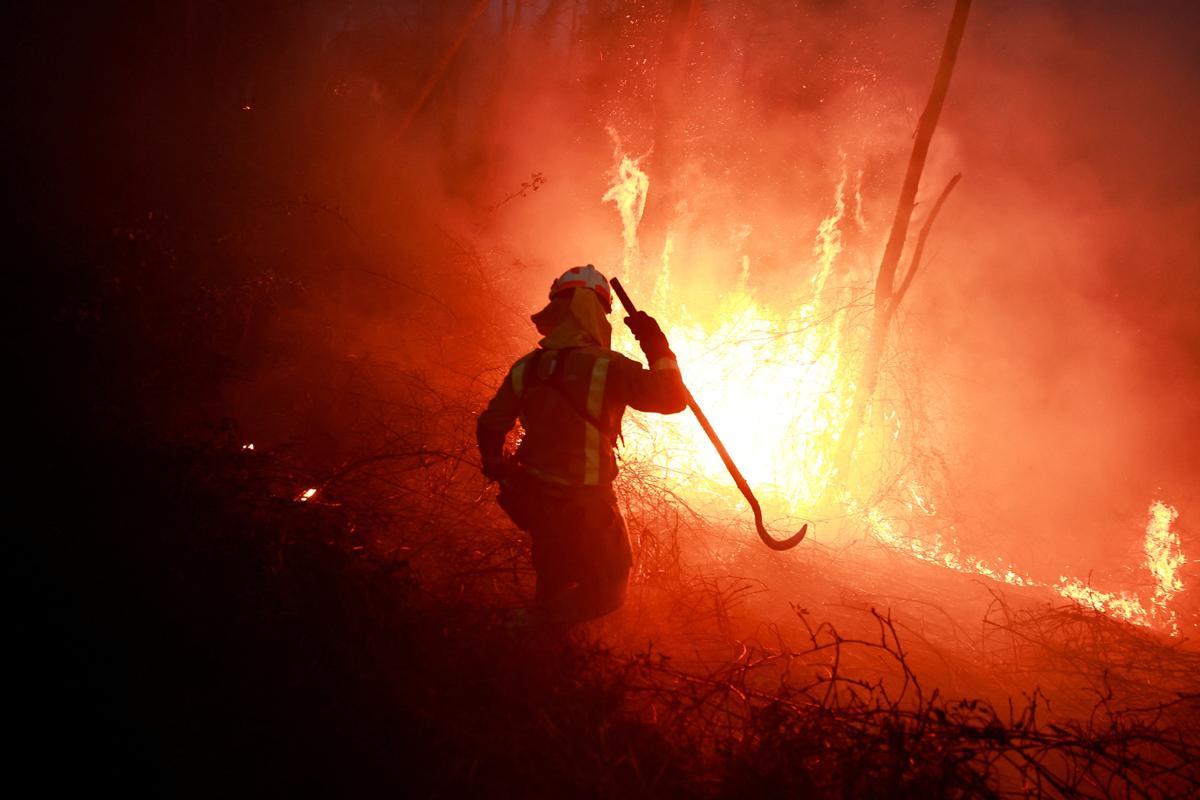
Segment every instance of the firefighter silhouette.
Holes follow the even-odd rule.
[[[477,423],[477,436],[485,476],[500,483],[499,503],[517,526],[531,534],[533,563],[537,576],[534,612],[540,620],[572,625],[611,613],[624,604],[632,560],[628,535],[611,486],[618,470],[614,452],[626,407],[666,414],[678,413],[687,407],[687,393],[673,352],[656,320],[640,311],[624,319],[646,356],[650,368],[611,350],[611,292],[606,278],[591,264],[569,269],[551,285],[548,304],[531,318],[542,338],[537,349],[517,360]],[[505,453],[505,439],[519,417],[525,433],[514,454]]]

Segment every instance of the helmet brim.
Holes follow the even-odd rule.
[[[587,290],[591,291],[596,295],[605,311],[607,315],[612,313],[612,307],[611,298],[607,298],[599,292],[585,286],[573,286],[558,290],[549,296],[551,300],[561,297],[568,297],[577,289]]]

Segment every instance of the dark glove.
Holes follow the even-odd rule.
[[[671,350],[665,335],[656,320],[643,311],[638,311],[623,320],[639,343],[644,354],[651,365],[657,360],[665,357],[674,359],[675,355]]]

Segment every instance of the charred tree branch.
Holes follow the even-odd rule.
[[[875,286],[875,312],[869,341],[856,391],[846,425],[839,440],[836,467],[844,476],[854,451],[867,406],[875,390],[892,317],[898,304],[894,289],[894,281],[904,247],[919,186],[929,148],[946,97],[970,8],[970,0],[957,0],[931,93],[917,126],[913,147],[889,237],[881,262]]]
[[[962,174],[958,173],[953,176],[937,199],[920,231],[915,249],[911,259],[909,269],[896,290],[889,304],[888,311],[889,317],[903,300],[919,268],[929,233],[935,220],[948,196],[962,178]]]
[[[423,85],[419,93],[400,122],[399,135],[403,136],[421,111],[478,19],[489,5],[490,0],[479,0],[469,13],[458,33],[437,63]]]
[[[918,189],[928,152],[947,94],[958,52],[964,32],[971,0],[957,0],[931,93],[917,126],[913,148],[898,202],[891,230],[876,280],[876,309],[884,308],[893,291],[893,283],[905,243]]]

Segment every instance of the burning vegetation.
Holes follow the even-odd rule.
[[[18,241],[37,346],[20,355],[52,424],[33,427],[36,483],[72,500],[48,512],[54,557],[36,568],[43,585],[62,587],[50,675],[64,708],[91,709],[63,741],[94,774],[166,790],[403,791],[414,794],[931,797],[935,796],[1172,797],[1200,795],[1200,603],[1197,599],[1200,247],[1195,50],[1200,20],[1191,4],[794,3],[733,0],[480,0],[312,3],[142,4],[65,19],[29,10],[11,74],[31,75],[16,128],[28,187]],[[475,420],[510,365],[536,341],[529,318],[563,268],[592,261],[661,321],[689,389],[751,486],[772,531],[810,531],[798,548],[771,553],[755,538],[750,507],[695,416],[626,415],[616,492],[634,544],[633,580],[624,610],[561,637],[523,621],[533,582],[528,541],[497,507],[473,441]],[[642,358],[615,313],[613,349]]]

